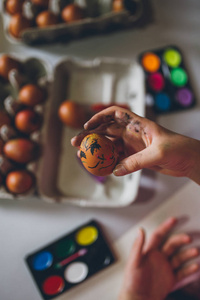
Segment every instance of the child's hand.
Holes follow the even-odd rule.
[[[119,300],[163,300],[172,290],[175,284],[185,277],[197,271],[199,267],[197,263],[192,263],[185,266],[183,265],[187,262],[198,255],[198,248],[188,248],[185,250],[180,251],[182,246],[189,244],[191,242],[191,238],[186,234],[179,234],[173,235],[167,238],[168,235],[175,225],[177,220],[174,218],[170,218],[159,226],[151,236],[149,241],[146,247],[144,246],[145,236],[143,229],[138,230],[138,236],[133,245],[125,270],[124,278]]]

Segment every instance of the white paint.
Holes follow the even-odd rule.
[[[78,283],[84,280],[86,277],[88,273],[88,267],[85,263],[81,262],[73,262],[75,263],[71,263],[66,269],[64,273],[65,278],[68,282],[73,283]]]

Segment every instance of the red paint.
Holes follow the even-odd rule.
[[[165,82],[164,80],[164,76],[163,78],[162,74],[158,73],[154,73],[149,75],[147,80],[149,87],[153,90],[157,92],[161,91],[164,87]]]
[[[45,294],[50,295],[54,295],[58,294],[58,293],[63,291],[64,287],[64,280],[61,278],[63,277],[57,276],[56,275],[54,276],[49,277],[44,281],[43,286],[43,290]]]

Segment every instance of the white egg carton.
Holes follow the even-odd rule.
[[[132,111],[141,116],[144,116],[145,109],[144,75],[140,66],[135,62],[124,59],[104,58],[95,59],[90,61],[86,61],[67,58],[58,64],[48,79],[43,77],[46,81],[51,80],[48,84],[48,99],[45,104],[44,111],[44,124],[40,134],[40,140],[42,148],[42,154],[39,160],[35,162],[34,168],[37,179],[37,185],[36,192],[39,197],[50,202],[67,203],[80,206],[95,207],[118,207],[130,205],[136,198],[138,191],[140,180],[140,171],[122,177],[108,176],[104,183],[99,182],[84,169],[77,158],[77,149],[71,146],[70,139],[82,129],[76,130],[63,125],[59,119],[58,114],[58,108],[63,101],[69,99],[81,104],[90,105],[97,103],[108,104],[125,104],[129,106]],[[8,194],[8,198],[13,198],[20,199],[22,195],[14,196]],[[0,197],[6,198],[6,193],[4,192]],[[51,73],[48,68],[47,74]]]
[[[144,117],[145,104],[144,79],[143,71],[137,63],[122,59],[103,58],[99,58],[91,61],[84,61],[69,59],[61,62],[55,69],[48,112],[46,116],[43,144],[43,159],[41,160],[38,183],[39,193],[44,198],[51,201],[62,202],[82,206],[109,207],[116,207],[128,205],[134,201],[137,195],[140,179],[140,171],[134,173],[123,177],[117,177],[113,175],[108,176],[104,184],[97,181],[82,167],[76,157],[77,149],[71,146],[70,139],[79,132],[61,124],[57,114],[58,108],[62,101],[68,99],[72,99],[78,103],[85,104],[92,104],[99,103],[108,104],[112,103],[119,104],[127,104],[133,112]]]
[[[16,38],[9,34],[8,28],[11,16],[5,11],[5,4],[6,0],[3,0],[2,5],[2,13],[4,29],[6,36],[11,42],[16,43],[22,42],[29,45],[45,43],[64,42],[68,42],[71,40],[91,35],[109,32],[129,28],[135,26],[144,24],[149,22],[149,5],[148,0],[131,0],[134,4],[136,8],[133,14],[125,9],[119,12],[112,12],[112,0],[76,0],[72,1],[66,0],[50,0],[48,9],[57,15],[60,16],[62,8],[71,3],[76,3],[85,9],[86,13],[86,17],[79,21],[69,24],[61,23],[48,27],[39,28],[36,26],[29,28],[23,31],[20,38]],[[30,0],[26,0],[23,7],[23,15],[30,19],[35,19],[35,15],[32,11],[32,5]]]

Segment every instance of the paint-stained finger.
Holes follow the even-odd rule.
[[[123,123],[127,123],[134,118],[135,119],[140,120],[141,118],[129,110],[128,109],[120,108],[116,106],[112,106],[94,115],[88,122],[84,124],[84,128],[87,130],[91,130],[96,128],[100,125],[105,123],[106,124],[110,123],[110,122],[114,121],[120,124]]]
[[[171,265],[173,269],[178,269],[182,265],[192,259],[198,256],[199,255],[199,251],[198,248],[191,248],[187,249],[178,253],[172,257],[171,261]]]
[[[164,244],[162,248],[162,252],[168,257],[169,257],[175,253],[180,247],[187,244],[191,242],[191,237],[188,235],[184,233],[180,233],[182,234],[178,234],[170,236],[166,242]]]
[[[167,236],[177,223],[177,219],[173,217],[171,217],[169,218],[161,224],[159,226],[153,233],[151,236],[147,245],[146,251],[159,248],[163,243]]]

